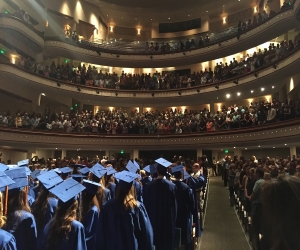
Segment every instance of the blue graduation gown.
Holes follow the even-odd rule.
[[[57,245],[53,246],[53,250],[87,250],[85,239],[84,227],[81,223],[76,220],[73,220],[71,226],[71,230],[69,234],[68,235],[68,239],[65,239]],[[39,250],[46,250],[47,241],[48,233],[50,225],[50,221],[45,227],[45,228],[42,235],[41,244],[38,249]]]
[[[111,193],[109,189],[105,188],[104,189],[105,192],[104,203],[111,199]]]
[[[11,234],[7,232],[4,230],[0,229],[0,249],[3,250],[17,250],[16,242],[15,237]]]
[[[111,198],[111,199],[115,198],[116,194],[116,184],[112,182],[109,182],[109,184],[107,188],[110,190]]]
[[[31,189],[34,193],[34,197],[36,200],[40,191],[41,186],[39,185],[35,186],[35,187]]]
[[[142,203],[138,202],[138,207],[130,210],[125,210],[122,206],[116,199],[112,199],[102,206],[98,225],[96,243],[96,250],[153,250],[153,233],[151,224],[148,215],[144,206]]]
[[[146,184],[146,188],[144,194],[144,203],[150,219],[153,228],[154,236],[154,244],[157,250],[174,250],[175,226],[177,215],[176,190],[176,185],[168,180],[164,179],[157,179],[153,181]]]
[[[27,199],[28,197],[28,204],[31,208],[35,200],[31,195],[28,195]]]
[[[15,211],[14,216],[10,217],[5,228],[5,230],[13,234],[16,240],[18,250],[36,250],[37,248],[37,234],[36,225],[34,217],[31,213],[21,210],[17,211]]]
[[[140,183],[138,181],[134,180],[133,183],[133,185],[135,189],[135,196],[136,200],[137,200],[143,203],[143,198],[142,194],[143,190],[142,192],[142,187]]]
[[[193,217],[193,221],[195,224],[195,231],[196,237],[200,237],[201,235],[200,220],[198,212],[199,207],[198,209],[197,194],[197,190],[202,189],[202,187],[204,187],[206,183],[205,177],[202,175],[201,174],[198,178],[190,177],[188,180],[188,184],[192,190],[193,191],[194,199],[195,202],[193,203],[195,204],[194,208]]]
[[[149,175],[149,177],[146,177],[141,180],[141,183],[143,184],[143,188],[147,183],[152,181],[152,179]]]
[[[194,211],[194,197],[192,191],[188,185],[180,181],[176,181],[172,182],[176,185],[176,197],[178,210],[177,211],[176,228],[181,228],[181,241],[182,245],[187,245],[191,243],[192,233],[192,215]]]
[[[33,189],[33,187],[29,187],[28,191],[28,195],[31,196],[35,201],[36,198],[35,193]]]
[[[88,212],[83,219],[82,223],[85,229],[85,235],[87,250],[94,250],[95,248],[96,233],[98,224],[99,216],[98,208],[95,206],[93,206]]]

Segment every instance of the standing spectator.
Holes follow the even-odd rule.
[[[22,121],[22,116],[21,118],[20,113],[17,113],[16,117],[15,118],[15,124],[16,128],[22,128],[22,124],[23,126]]]

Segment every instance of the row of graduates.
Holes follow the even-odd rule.
[[[146,177],[140,180],[139,172],[139,166],[136,162],[128,161],[127,170],[118,173],[111,167],[106,168],[98,163],[91,168],[75,165],[72,169],[68,167],[46,171],[47,170],[36,170],[32,172],[26,167],[7,168],[4,164],[0,165],[0,186],[1,194],[0,205],[3,209],[0,216],[0,249],[36,250],[52,249],[105,250],[125,249],[136,250],[141,249],[150,250],[155,249],[173,250],[175,239],[175,227],[181,228],[181,240],[188,250],[191,246],[192,222],[196,224],[196,236],[200,237],[200,225],[195,191],[206,185],[203,176],[196,178],[191,177],[184,171],[182,165],[176,166],[172,168],[174,179],[173,183],[166,178],[168,169],[172,164],[161,158],[152,165],[144,168],[147,172]],[[34,186],[35,180],[39,180],[39,184]]]

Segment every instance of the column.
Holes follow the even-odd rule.
[[[280,96],[278,97],[279,101],[284,102],[287,100],[287,96],[286,85],[282,86],[282,87],[279,91],[278,95]]]
[[[64,159],[66,156],[66,150],[62,149],[64,150],[61,150],[61,159]]]
[[[139,150],[138,149],[134,149],[132,155],[132,159],[136,159],[137,158],[138,160],[139,156]]]
[[[237,154],[238,158],[241,156],[241,150],[237,148],[236,149],[235,147],[234,152],[235,157]]]
[[[109,158],[107,159],[110,159],[110,151],[108,150],[105,151],[105,156]]]
[[[143,107],[144,109],[143,105],[139,105],[139,113],[143,113]]]
[[[197,152],[197,158],[198,160],[200,156],[201,158],[203,154],[202,153],[202,149],[199,149],[198,147]]]
[[[290,149],[290,157],[293,158],[293,156],[297,157],[296,146],[291,146]]]
[[[211,99],[209,103],[210,108],[209,106],[209,108],[211,116],[213,116],[215,114],[214,105],[214,101]]]

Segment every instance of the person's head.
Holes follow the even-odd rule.
[[[197,173],[200,169],[200,165],[198,163],[194,163],[192,167],[193,173]]]
[[[263,224],[264,232],[264,241],[266,244],[266,249],[297,249],[300,244],[300,230],[299,226],[300,216],[299,210],[300,204],[300,180],[298,177],[290,176],[288,177],[279,177],[278,181],[266,185],[262,191]]]
[[[262,179],[264,177],[264,173],[263,169],[259,168],[258,167],[255,171],[255,175],[256,179]]]
[[[138,203],[135,198],[135,190],[133,186],[132,187],[132,182],[130,183],[126,183],[121,180],[119,181],[121,182],[117,185],[116,194],[116,199],[121,205],[125,210],[130,209],[136,208],[138,205]]]
[[[165,167],[160,164],[158,164],[157,168],[157,172],[159,176],[165,176],[167,172],[167,168]]]
[[[174,178],[178,179],[182,179],[183,177],[183,172],[182,171],[178,171],[173,173]]]

